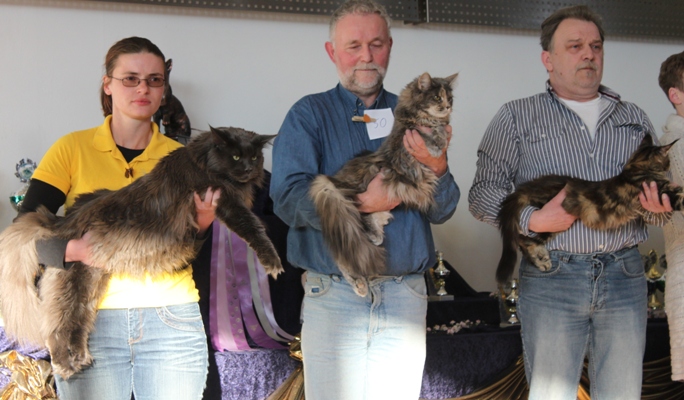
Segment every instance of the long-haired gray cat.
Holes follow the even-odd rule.
[[[588,228],[600,230],[615,229],[647,213],[638,199],[643,183],[656,182],[659,193],[668,195],[674,210],[684,210],[684,199],[682,189],[669,181],[667,172],[670,164],[668,152],[675,142],[662,146],[655,146],[650,135],[646,135],[637,149],[617,176],[601,181],[590,181],[561,175],[545,175],[519,185],[516,190],[504,199],[497,217],[503,242],[502,254],[496,272],[497,281],[502,284],[509,280],[514,270],[517,259],[517,247],[521,249],[523,256],[541,270],[546,271],[551,268],[551,259],[545,245],[556,233],[538,233],[533,237],[522,235],[520,225],[520,215],[523,209],[528,206],[543,207],[565,187],[566,196],[562,204],[565,211],[581,220]]]
[[[382,274],[385,269],[385,250],[381,245],[384,239],[383,227],[392,219],[390,211],[365,214],[358,210],[355,199],[359,193],[365,192],[371,180],[380,172],[384,174],[383,183],[390,199],[398,199],[406,206],[416,208],[425,213],[433,203],[433,197],[438,178],[431,170],[416,160],[404,147],[403,140],[406,129],[431,128],[431,132],[427,133],[419,130],[427,148],[433,156],[438,157],[449,143],[445,127],[449,122],[452,109],[452,86],[458,74],[443,78],[433,78],[426,72],[407,85],[401,92],[395,111],[395,120],[390,134],[376,152],[358,156],[350,160],[334,176],[318,175],[311,184],[310,193],[321,221],[323,236],[339,268],[359,296],[366,296],[368,289],[367,278]]]
[[[51,355],[54,372],[67,379],[92,361],[87,344],[88,336],[94,325],[98,305],[105,292],[110,275],[120,273],[135,277],[154,276],[184,268],[195,256],[194,242],[197,229],[193,192],[203,193],[210,187],[222,190],[215,214],[218,219],[247,242],[254,250],[268,273],[274,277],[282,271],[281,262],[260,221],[250,210],[255,187],[261,185],[264,174],[262,149],[273,136],[260,135],[238,128],[212,128],[190,142],[187,146],[175,150],[161,160],[151,172],[118,191],[103,190],[80,196],[64,218],[57,218],[42,207],[38,211],[24,214],[0,234],[0,300],[6,333],[21,342],[47,347]],[[102,268],[93,268],[78,262],[69,269],[39,267],[34,242],[48,238],[74,239],[80,237],[87,232],[91,234],[93,264]]]

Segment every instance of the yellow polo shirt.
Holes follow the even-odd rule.
[[[157,124],[152,123],[153,133],[151,141],[145,150],[128,164],[114,142],[110,128],[110,115],[101,126],[68,134],[55,142],[43,157],[32,177],[52,185],[66,194],[65,208],[70,207],[78,195],[101,189],[116,190],[125,186],[152,170],[159,160],[173,150],[183,145],[160,134]],[[192,270],[190,266],[173,274],[166,274],[156,278],[132,279],[125,275],[114,275],[110,281],[108,290],[99,307],[103,309],[157,307],[180,304],[199,301],[199,296],[192,277]]]

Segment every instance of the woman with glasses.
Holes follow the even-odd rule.
[[[63,400],[130,400],[133,393],[136,400],[178,400],[201,399],[207,371],[207,342],[198,305],[199,296],[192,277],[192,268],[188,267],[173,274],[135,279],[128,276],[112,276],[107,293],[100,304],[95,327],[89,338],[89,348],[93,358],[92,364],[66,380],[56,375],[58,396]],[[78,195],[100,189],[115,190],[127,185],[151,170],[161,158],[181,145],[161,134],[151,118],[160,106],[165,90],[165,57],[156,45],[144,38],[130,37],[119,41],[110,48],[106,56],[100,95],[105,120],[101,126],[74,132],[59,139],[46,153],[33,175],[29,189],[21,206],[21,211],[32,211],[42,204],[55,214],[61,206],[70,207]],[[57,241],[40,242],[35,246],[44,265],[63,265],[66,269],[76,260],[90,265],[88,235],[83,238],[66,243]],[[203,201],[195,194],[198,216],[199,238],[206,232],[214,218],[215,201],[219,194],[208,192]]]

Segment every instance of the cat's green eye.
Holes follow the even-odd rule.
[[[240,156],[236,155],[234,155],[233,158],[236,162],[237,161],[240,159]]]
[[[436,101],[440,101],[442,100],[441,97],[442,96],[436,95],[434,97],[435,102]]]
[[[256,161],[257,160],[257,156],[253,156],[252,159],[252,161]]]

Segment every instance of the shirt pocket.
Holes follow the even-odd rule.
[[[561,159],[567,155],[566,131],[562,125],[551,125],[549,126],[533,126],[523,133],[521,147],[521,163],[523,168],[535,171],[540,175],[559,173],[562,169]]]

